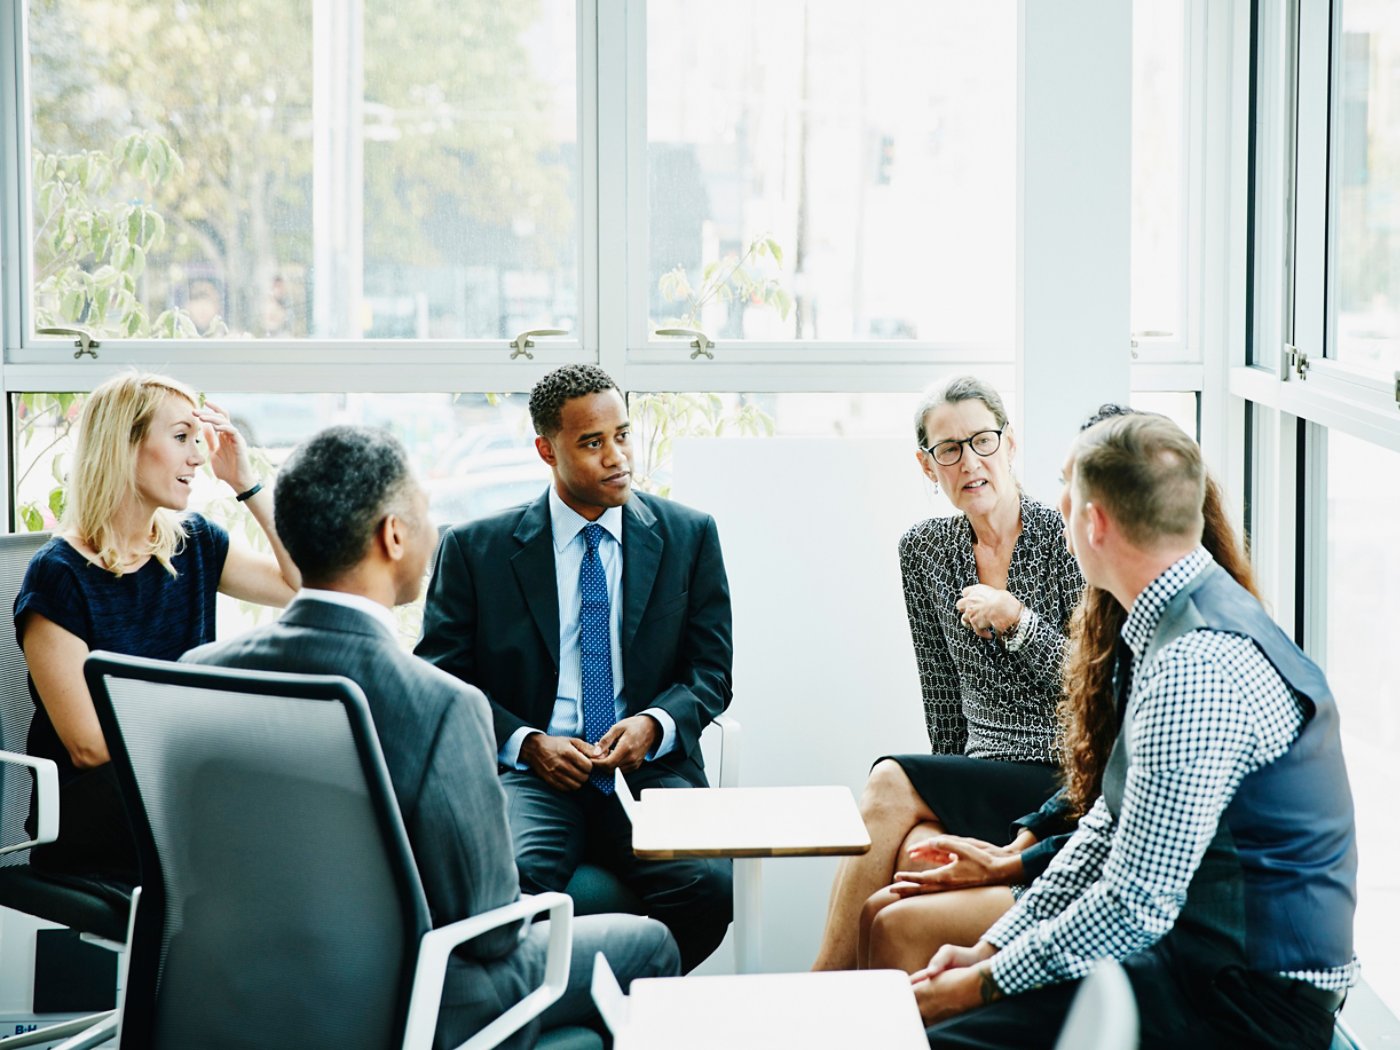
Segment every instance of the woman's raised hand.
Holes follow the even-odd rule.
[[[216,477],[228,484],[237,493],[242,493],[257,484],[259,480],[250,461],[246,441],[230,420],[225,410],[213,402],[207,401],[193,413],[203,425],[211,467]]]

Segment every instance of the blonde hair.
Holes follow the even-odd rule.
[[[80,418],[72,468],[69,474],[67,504],[60,527],[72,531],[97,554],[100,562],[117,576],[123,575],[112,522],[124,501],[135,497],[137,456],[154,417],[169,396],[177,396],[197,407],[198,396],[181,382],[158,374],[131,372],[114,377],[99,386],[87,398]],[[162,508],[154,514],[148,548],[132,553],[152,556],[173,576],[178,575],[171,562],[187,535],[175,512]]]

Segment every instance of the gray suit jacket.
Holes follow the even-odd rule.
[[[502,791],[498,780],[490,710],[481,692],[401,650],[385,628],[365,612],[305,597],[294,602],[279,621],[236,638],[199,647],[182,657],[187,662],[282,672],[343,675],[358,684],[367,698],[433,920],[436,927],[514,901],[521,895]],[[519,940],[519,923],[482,937],[459,949],[449,970],[444,1000],[445,1012],[467,1022],[458,1042],[519,999],[542,979],[544,958],[535,944]]]

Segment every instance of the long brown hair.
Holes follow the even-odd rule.
[[[1071,814],[1082,817],[1101,792],[1102,776],[1119,728],[1112,680],[1115,646],[1128,612],[1106,591],[1089,585],[1070,622],[1070,647],[1063,669],[1064,692],[1058,708],[1064,751],[1064,779]],[[1250,562],[1228,517],[1218,484],[1207,474],[1203,507],[1204,525],[1202,543],[1218,564],[1257,599],[1258,595]]]

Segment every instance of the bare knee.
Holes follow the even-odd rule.
[[[910,970],[922,964],[909,961],[915,947],[911,940],[910,924],[904,921],[900,909],[882,905],[871,914],[867,932],[867,953],[868,965],[873,969],[893,968]],[[927,955],[920,954],[919,958],[926,962]],[[886,905],[893,901],[885,901]]]
[[[869,897],[862,907],[860,917],[860,930],[862,941],[868,938],[879,913],[891,904],[900,899],[887,888],[884,888]]]
[[[919,818],[923,803],[901,766],[895,761],[887,759],[879,762],[872,769],[861,796],[860,807],[862,816],[868,824],[872,822],[894,822],[912,826]]]

